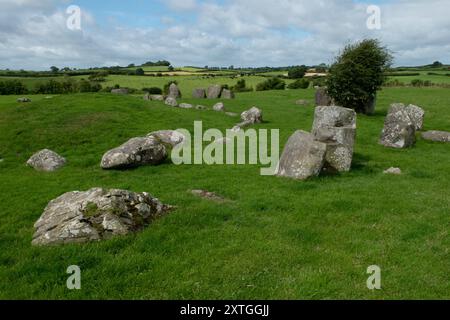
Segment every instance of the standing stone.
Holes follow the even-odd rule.
[[[356,114],[354,110],[335,106],[318,106],[315,111],[315,115],[312,132],[316,140],[327,144],[327,151],[325,157],[324,169],[331,171],[346,172],[350,170],[352,162],[354,146],[356,135]]]
[[[227,89],[223,89],[221,94],[221,98],[226,99],[235,99],[235,95],[232,91]]]
[[[326,90],[326,88],[320,88],[316,90],[315,96],[315,100],[316,106],[329,106],[333,104],[332,98],[329,96]]]
[[[176,99],[170,96],[166,98],[165,103],[167,105],[173,107],[177,107],[178,105],[178,103]]]
[[[389,113],[396,112],[402,110],[406,112],[415,126],[415,130],[419,131],[423,129],[424,118],[425,116],[425,111],[421,108],[417,106],[411,104],[407,106],[401,103],[395,103],[390,106]]]
[[[139,137],[131,139],[122,145],[105,153],[101,161],[101,167],[104,169],[118,169],[134,167],[142,165],[156,165],[162,163],[167,157],[166,147],[156,138],[152,136],[148,137]]]
[[[216,103],[213,107],[214,112],[215,111],[219,111],[220,112],[225,111],[225,108],[223,103],[222,102],[218,102],[220,103]]]
[[[125,88],[119,88],[115,89],[112,89],[111,92],[113,94],[125,95],[129,94],[129,90]]]
[[[222,86],[220,85],[213,85],[209,87],[207,93],[207,98],[210,99],[218,99],[220,96],[222,90]]]
[[[422,133],[422,138],[426,140],[437,142],[450,142],[450,132],[440,131],[429,131]]]
[[[390,109],[390,111],[386,117],[384,126],[379,143],[384,146],[388,147],[397,148],[406,148],[414,145],[415,141],[415,131],[416,126],[408,115],[407,111],[402,108],[398,109],[395,107]]]
[[[320,173],[324,163],[325,154],[327,148],[326,144],[315,140],[313,135],[307,132],[300,130],[298,130],[290,137],[286,145],[282,154],[276,171],[276,175],[281,176],[304,180],[314,176],[318,176]]]
[[[156,198],[147,193],[136,193],[126,190],[94,188],[84,192],[68,192],[49,202],[40,218],[34,223],[35,231],[32,242],[33,245],[59,245],[69,243],[81,243],[106,239],[139,231],[148,225],[155,219],[161,216],[170,210],[171,206],[163,204]]]
[[[44,149],[34,154],[27,162],[27,166],[28,165],[39,171],[51,172],[56,170],[62,167],[66,164],[66,159],[62,157],[56,153],[48,149]]]
[[[199,99],[203,99],[206,98],[206,93],[205,89],[199,88],[195,89],[194,89],[192,94],[193,98]]]
[[[169,94],[168,96],[173,98],[178,99],[182,97],[181,93],[178,87],[175,83],[172,83],[169,87]]]

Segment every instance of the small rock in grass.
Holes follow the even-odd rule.
[[[401,175],[402,173],[401,169],[400,168],[392,167],[384,171],[384,174]]]
[[[450,132],[440,131],[429,131],[422,133],[422,138],[426,140],[438,142],[450,142]]]
[[[178,105],[178,103],[176,99],[172,97],[169,96],[165,101],[165,104],[172,107],[177,107]]]
[[[205,110],[208,108],[202,105],[197,105],[195,108],[195,109],[200,110]]]
[[[179,108],[188,109],[190,109],[194,107],[190,104],[184,103],[182,103],[178,105]]]
[[[218,103],[213,106],[213,110],[215,111],[219,111],[220,112],[225,111],[225,108],[223,103],[221,102]]]
[[[129,90],[126,88],[118,88],[116,89],[112,89],[111,92],[112,94],[116,94],[125,95],[129,94]]]
[[[226,199],[223,197],[213,192],[211,192],[204,190],[191,190],[191,193],[196,196],[209,200],[221,203],[225,202],[229,202],[231,200]]]
[[[22,103],[26,103],[31,102],[31,99],[24,97],[20,98],[19,99],[18,97],[17,102]]]
[[[48,149],[44,149],[34,154],[27,162],[27,166],[28,165],[39,171],[51,172],[56,170],[60,168],[66,164],[66,159],[62,157],[56,153]]]
[[[309,101],[308,100],[300,99],[301,100],[297,100],[295,103],[296,105],[305,106],[309,104]]]

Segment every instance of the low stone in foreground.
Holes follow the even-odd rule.
[[[159,141],[159,139],[153,136],[147,137],[137,137],[131,139],[122,145],[105,153],[101,161],[101,167],[104,169],[121,169],[139,166],[142,165],[156,165],[162,163],[167,157],[167,152],[164,144]]]
[[[27,162],[27,166],[28,165],[39,171],[43,171],[50,172],[54,171],[62,167],[66,164],[66,159],[59,155],[53,151],[46,149],[44,149],[34,154]]]
[[[108,190],[100,188],[94,188],[84,192],[68,192],[49,202],[41,216],[34,225],[35,231],[32,242],[33,245],[57,245],[69,243],[81,243],[106,239],[120,235],[124,235],[141,230],[158,217],[169,211],[171,207],[162,203],[156,198],[147,193],[135,193],[130,191],[114,189]]]
[[[422,138],[426,140],[438,142],[450,142],[450,132],[441,131],[437,131],[431,130],[433,131],[429,131],[422,133]]]
[[[399,168],[392,167],[388,169],[383,172],[385,174],[397,175],[401,175],[402,173],[401,169]]]
[[[298,130],[290,137],[285,147],[276,171],[276,175],[303,180],[319,175],[323,166],[327,148],[326,144],[315,140],[314,136],[310,133],[300,130]]]
[[[172,107],[176,107],[178,106],[178,102],[177,102],[176,98],[170,97],[170,96],[166,98],[165,103],[167,105]]]

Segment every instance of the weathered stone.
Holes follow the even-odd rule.
[[[163,101],[165,100],[163,95],[152,95],[148,93],[144,96],[144,100],[157,101]]]
[[[298,130],[290,137],[281,156],[276,173],[279,176],[283,176],[303,180],[319,175],[323,167],[327,146],[326,144],[315,140],[313,135],[304,131]]]
[[[194,108],[193,107],[193,105],[186,103],[182,103],[178,105],[179,108],[188,109]]]
[[[335,106],[318,106],[315,111],[315,116],[312,130],[315,140],[326,143],[327,147],[325,158],[324,170],[329,171],[348,172],[351,168],[354,146],[356,135],[356,114],[354,110]]]
[[[111,92],[113,94],[118,94],[125,95],[129,94],[129,90],[125,88],[115,88],[117,89],[112,89]]]
[[[302,106],[306,106],[310,103],[309,102],[308,100],[300,99],[296,101],[295,104],[298,105]]]
[[[19,99],[18,97],[17,102],[22,103],[26,103],[31,102],[31,99],[24,97],[20,98]]]
[[[225,108],[223,103],[222,102],[218,102],[220,103],[216,103],[213,107],[213,110],[216,111],[221,111],[219,112],[225,111]]]
[[[178,105],[178,103],[176,99],[172,97],[170,97],[170,96],[166,98],[165,103],[167,105],[173,107],[177,107]]]
[[[32,156],[27,162],[27,164],[37,170],[42,171],[51,172],[56,170],[60,168],[66,164],[66,159],[62,157],[56,153],[52,151],[47,149],[43,149]]]
[[[192,94],[193,98],[198,99],[202,99],[206,98],[206,93],[205,89],[199,88],[195,89],[194,89]]]
[[[241,114],[241,118],[243,121],[244,122],[253,123],[251,124],[258,123],[262,123],[263,119],[262,114],[262,110],[256,107],[252,107],[252,108],[246,111],[245,111]]]
[[[220,95],[222,90],[222,86],[220,85],[213,85],[209,87],[207,93],[207,98],[210,99],[216,99],[220,98]]]
[[[177,99],[182,97],[181,92],[178,87],[175,83],[172,83],[169,87],[169,95],[167,96]]]
[[[440,131],[429,131],[422,133],[422,138],[426,140],[438,142],[450,142],[450,132]]]
[[[202,105],[197,105],[195,108],[195,109],[200,110],[205,110],[208,108]]]
[[[174,130],[162,130],[154,132],[153,132],[147,135],[147,137],[151,137],[149,136],[155,137],[161,142],[164,144],[169,145],[173,147],[181,143],[185,140],[185,136],[179,132]]]
[[[166,159],[167,155],[165,146],[156,138],[152,136],[147,137],[141,137],[133,138],[117,148],[108,151],[103,157],[101,163],[101,167],[104,169],[117,169],[133,167],[144,165],[156,165],[161,163]]]
[[[224,88],[222,91],[221,96],[222,99],[235,99],[235,94],[230,90]]]
[[[315,100],[316,106],[329,106],[333,104],[332,98],[327,94],[326,88],[320,88],[316,90],[315,96]]]
[[[125,190],[94,188],[84,192],[68,192],[49,202],[41,216],[34,225],[35,231],[32,242],[33,245],[57,245],[69,243],[80,243],[101,240],[134,232],[141,230],[158,217],[169,211],[171,207],[162,203],[147,193],[136,193]]]
[[[415,141],[415,125],[409,116],[407,112],[403,109],[396,111],[398,109],[393,109],[386,117],[384,126],[379,143],[384,146],[388,147],[397,148],[406,148],[414,145]]]
[[[415,127],[415,130],[422,130],[424,121],[425,111],[421,108],[417,106],[411,104],[407,106],[401,103],[395,103],[390,106],[390,108],[388,112],[391,113],[399,111],[404,111],[406,112],[413,123]]]
[[[239,115],[237,113],[231,112],[225,112],[225,114],[231,117],[236,117]]]
[[[220,203],[230,202],[230,200],[226,199],[225,198],[221,196],[216,194],[216,193],[204,190],[191,190],[191,193],[196,196],[209,200]]]
[[[392,167],[388,169],[383,172],[384,174],[401,175],[402,173],[401,169],[400,168],[396,168]]]

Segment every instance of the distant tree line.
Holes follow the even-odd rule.
[[[102,87],[99,83],[82,79],[78,81],[70,78],[62,81],[58,81],[53,79],[40,83],[36,84],[35,89],[28,89],[24,84],[24,83],[18,80],[12,80],[0,81],[0,95],[11,95],[34,94],[64,94],[73,93],[94,92],[98,92],[102,90]]]

